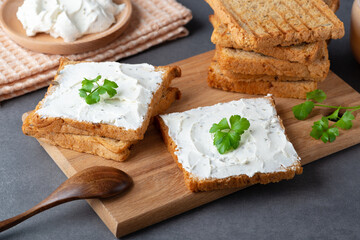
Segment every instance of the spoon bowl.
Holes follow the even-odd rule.
[[[78,199],[104,198],[108,198],[116,195],[127,190],[132,184],[132,178],[124,172],[116,168],[103,166],[98,167],[91,167],[84,170],[74,175],[59,186],[57,190],[61,190],[62,193],[69,191],[72,195]]]

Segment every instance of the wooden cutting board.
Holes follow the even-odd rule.
[[[77,152],[49,145],[39,141],[44,148],[65,174],[69,177],[81,170],[92,166],[103,165],[117,167],[128,173],[134,180],[134,187],[126,195],[106,200],[89,200],[88,202],[116,237],[120,237],[194,208],[229,194],[240,189],[225,190],[201,193],[192,193],[184,185],[182,172],[178,168],[164,144],[159,131],[152,124],[148,130],[143,141],[135,145],[130,158],[125,162],[116,162],[91,155]],[[315,110],[309,119],[305,121],[299,121],[294,118],[291,110],[292,106],[301,103],[301,100],[276,98],[276,108],[283,121],[290,140],[302,159],[302,164],[306,164],[356,144],[360,143],[360,122],[358,116],[352,129],[347,131],[341,131],[341,135],[335,142],[326,144],[312,139],[309,134],[313,122],[319,119],[321,114],[329,114],[331,110]],[[173,81],[172,85],[179,88],[182,93],[182,98],[171,107],[167,112],[182,111],[196,107],[212,105],[219,102],[224,102],[250,96],[237,93],[232,93],[214,89],[208,87],[206,82],[207,70],[214,52],[210,51],[176,63],[182,70],[182,77]],[[347,106],[360,105],[360,94],[353,89],[331,71],[328,77],[319,87],[327,93],[328,97],[327,103],[333,105],[340,105]],[[305,169],[303,174],[307,174]]]

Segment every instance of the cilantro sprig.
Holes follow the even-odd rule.
[[[315,107],[321,107],[337,109],[333,113],[328,116],[321,117],[321,120],[314,122],[310,136],[316,139],[321,139],[325,143],[329,142],[333,142],[339,134],[339,128],[346,130],[351,129],[353,124],[352,121],[356,118],[353,114],[354,111],[360,110],[360,105],[351,107],[334,106],[319,104],[326,100],[327,96],[322,90],[318,89],[307,93],[305,102],[295,106],[292,109],[295,117],[299,120],[303,120],[307,118]],[[341,109],[347,109],[342,116],[338,115]],[[329,124],[329,120],[336,122],[331,125]]]
[[[216,147],[219,153],[222,154],[226,153],[231,150],[238,148],[241,139],[241,135],[251,126],[248,120],[238,115],[232,115],[230,118],[230,123],[231,127],[230,127],[227,119],[223,118],[218,124],[214,123],[211,128],[209,132],[214,134],[214,138],[213,143]]]
[[[103,84],[101,87],[98,82],[101,78],[101,75],[99,75],[94,79],[90,79],[90,80],[86,78],[82,81],[82,87],[83,88],[79,89],[79,93],[80,97],[84,98],[87,104],[91,105],[96,103],[100,101],[100,95],[102,95],[106,93],[108,93],[109,97],[112,98],[118,92],[114,89],[118,88],[118,85],[114,82],[107,79],[105,79]]]

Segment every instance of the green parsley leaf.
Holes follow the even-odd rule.
[[[226,118],[224,118],[217,124],[213,124],[210,130],[210,133],[213,133],[219,131],[219,130],[230,129],[229,124],[228,126],[228,122]]]
[[[242,118],[238,115],[234,115],[230,117],[230,122],[231,128],[226,118],[224,118],[217,124],[213,124],[209,132],[214,134],[214,138],[213,143],[216,147],[219,153],[223,154],[231,150],[238,148],[241,140],[241,136],[244,132],[246,130],[250,127],[250,123],[246,118]]]
[[[231,129],[238,133],[239,134],[243,134],[245,130],[247,130],[249,128],[250,124],[249,122],[246,118],[242,118],[238,115],[234,115],[230,117],[230,119]]]
[[[230,147],[230,140],[227,133],[219,131],[215,133],[214,138],[214,145],[216,146],[219,153],[222,154],[226,153]]]
[[[309,100],[313,100],[320,103],[324,101],[327,97],[324,91],[320,89],[317,89],[311,92],[308,92],[306,95],[306,99]]]
[[[90,80],[86,78],[84,78],[84,80],[89,81],[94,83],[101,79],[101,75],[98,75],[97,77],[91,80]]]
[[[339,116],[338,116],[340,108],[337,109],[330,115],[326,117],[330,120],[337,121],[339,118]]]
[[[313,91],[306,94],[307,99],[304,103],[294,106],[292,109],[295,117],[300,120],[304,120],[311,112],[314,107],[320,107],[336,109],[332,114],[326,117],[322,117],[320,121],[316,121],[312,127],[312,130],[309,135],[316,139],[321,139],[324,143],[329,142],[333,142],[339,134],[339,128],[346,130],[352,128],[353,123],[352,122],[356,117],[351,113],[360,109],[360,105],[356,106],[346,107],[338,106],[334,106],[314,103],[313,101],[318,102],[322,102],[327,98],[326,94],[321,90],[320,89]],[[351,111],[346,111],[340,119],[339,114],[340,109],[351,109]],[[329,127],[329,120],[333,120],[337,122]]]
[[[106,89],[102,86],[98,87],[97,93],[98,91],[99,95],[105,94],[106,93]]]
[[[353,119],[354,121],[355,117],[350,111],[346,111],[341,118],[337,121],[335,125],[341,128],[341,129],[345,129],[346,130],[352,128],[352,121]]]
[[[111,81],[110,81],[107,79],[105,79],[104,82],[103,86],[102,86],[106,91],[110,97],[111,98],[118,92],[114,89],[119,87],[118,86],[115,82]]]
[[[98,92],[96,91],[95,91],[91,93],[85,98],[86,103],[90,105],[93,104],[94,104],[100,101],[100,97]]]
[[[95,78],[90,80],[85,78],[82,82],[82,87],[83,88],[79,89],[79,93],[80,97],[84,98],[87,104],[91,105],[96,103],[100,101],[100,95],[102,95],[106,93],[108,93],[109,97],[111,98],[116,95],[117,91],[114,89],[118,87],[118,86],[115,82],[105,79],[104,82],[103,86],[99,86],[98,82],[101,78],[101,75],[99,75]],[[94,84],[98,85],[97,86],[94,90],[93,88],[94,88]]]
[[[299,120],[303,120],[307,118],[307,116],[311,113],[313,108],[314,108],[314,103],[311,101],[305,101],[304,103],[294,106],[292,109],[293,112],[295,117]]]
[[[85,98],[87,97],[87,91],[83,89],[80,89],[79,92],[80,97]]]
[[[240,143],[241,137],[238,132],[234,131],[230,131],[228,134],[229,139],[231,147],[234,149],[238,148],[238,147]]]
[[[88,80],[83,80],[82,83],[82,89],[80,89],[86,92],[89,92],[89,94],[94,86],[93,82],[92,82]]]
[[[336,127],[332,127],[328,129],[327,132],[329,135],[329,142],[333,142],[336,138],[336,136],[339,136],[339,129]]]
[[[323,131],[324,133],[324,127],[322,125],[324,124],[321,124],[321,120],[313,123],[315,124],[312,127],[312,131],[310,132],[310,136],[316,139],[320,139],[320,136],[321,138]],[[326,130],[328,126],[326,126],[325,128]]]
[[[310,136],[316,139],[321,139],[324,143],[329,142],[333,142],[336,138],[336,136],[339,136],[339,132],[338,128],[334,126],[329,128],[329,122],[327,118],[326,117],[322,117],[321,120],[314,122],[314,124],[312,127],[312,131],[310,132]]]

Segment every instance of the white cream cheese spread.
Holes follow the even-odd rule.
[[[65,42],[71,42],[86,34],[101,32],[109,28],[116,20],[115,16],[119,14],[124,9],[125,5],[123,4],[117,5],[111,0],[25,0],[22,6],[19,7],[17,13],[17,17],[20,21],[28,36],[33,36],[40,32],[48,33],[55,38],[62,37]]]
[[[155,71],[154,66],[147,64],[125,64],[114,62],[104,62],[98,63],[90,62],[71,65],[67,65],[60,72],[56,80],[59,84],[55,85],[50,93],[44,100],[41,108],[36,112],[41,117],[59,117],[94,123],[103,123],[125,128],[126,130],[131,129],[135,130],[141,127],[146,116],[154,94],[159,88],[162,82],[162,71]],[[79,90],[82,86],[82,82],[84,78],[93,79],[99,75],[103,76],[99,82],[102,86],[105,78],[118,84],[117,93],[114,97],[110,98],[108,94],[101,95],[100,102],[92,105],[88,105],[83,98],[80,97]]]
[[[226,103],[222,103],[207,107],[202,107],[179,113],[173,113],[160,116],[169,129],[169,135],[177,146],[175,153],[183,168],[194,176],[200,179],[219,178],[223,178],[245,174],[251,177],[257,172],[266,173],[286,171],[286,168],[292,168],[300,160],[293,146],[287,139],[284,130],[281,126],[275,109],[268,98],[256,98],[252,99],[243,99]],[[213,123],[218,123],[224,116],[228,119],[233,115],[239,115],[248,119],[250,123],[250,127],[241,137],[240,146],[236,149],[223,155],[219,153],[213,143],[213,138],[209,131]]]

